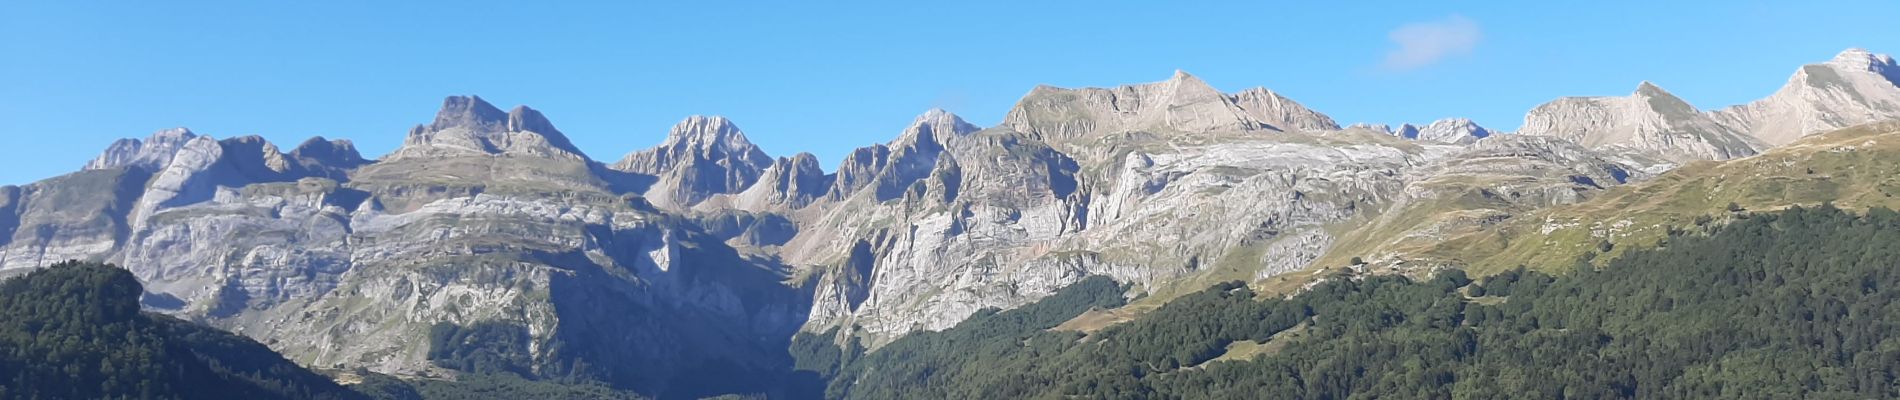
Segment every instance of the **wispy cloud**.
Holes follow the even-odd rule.
[[[1404,24],[1387,34],[1397,47],[1387,53],[1381,68],[1388,71],[1407,71],[1429,66],[1450,57],[1468,54],[1474,50],[1482,36],[1479,26],[1474,20],[1458,15],[1451,15],[1442,19]]]

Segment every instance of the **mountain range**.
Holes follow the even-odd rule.
[[[180,127],[116,142],[77,172],[22,186],[0,187],[0,275],[15,275],[75,258],[121,265],[144,283],[143,307],[248,336],[306,367],[425,378],[473,372],[445,360],[456,344],[419,340],[444,331],[503,335],[500,366],[532,377],[590,379],[661,397],[688,397],[751,389],[709,385],[704,377],[739,372],[790,380],[792,338],[801,332],[874,349],[916,332],[946,330],[987,309],[1019,308],[1096,275],[1126,285],[1127,307],[1094,313],[1111,321],[1226,280],[1296,291],[1321,269],[1348,265],[1410,274],[1454,267],[1493,267],[1521,261],[1526,234],[1595,236],[1601,216],[1579,216],[1592,199],[1634,199],[1628,190],[1670,190],[1686,174],[1857,146],[1837,138],[1805,137],[1900,118],[1900,68],[1891,57],[1852,48],[1827,61],[1800,67],[1780,90],[1756,102],[1705,112],[1648,81],[1624,97],[1564,97],[1531,109],[1517,132],[1499,132],[1456,117],[1417,125],[1341,124],[1267,88],[1225,93],[1182,71],[1162,81],[1109,88],[1034,87],[993,127],[976,126],[945,110],[927,110],[888,142],[855,149],[828,173],[810,153],[774,158],[752,143],[735,122],[719,116],[691,116],[672,127],[663,143],[608,162],[584,154],[540,112],[522,105],[505,111],[476,96],[448,97],[433,120],[410,129],[400,148],[375,160],[363,157],[348,140],[311,139],[287,151],[256,136],[215,139]]]

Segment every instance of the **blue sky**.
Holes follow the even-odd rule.
[[[29,0],[0,6],[0,184],[21,184],[75,170],[112,140],[181,125],[219,138],[258,133],[287,148],[313,135],[353,139],[370,158],[394,149],[410,126],[429,121],[444,95],[478,94],[504,108],[523,103],[542,110],[590,156],[607,162],[659,142],[673,123],[691,114],[727,115],[773,156],[812,151],[829,167],[852,148],[886,141],[931,106],[948,109],[979,125],[994,125],[1020,96],[1036,85],[1101,86],[1162,80],[1181,68],[1228,92],[1264,85],[1344,122],[1422,122],[1459,115],[1496,129],[1515,129],[1526,109],[1563,95],[1624,95],[1648,79],[1706,109],[1765,97],[1802,63],[1823,61],[1848,46],[1900,53],[1900,1],[1314,2],[1239,2],[1026,1],[755,3],[737,2],[625,3],[541,5],[528,2],[107,2]]]

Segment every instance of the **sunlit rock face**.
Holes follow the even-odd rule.
[[[431,361],[427,335],[437,327],[501,324],[526,333],[531,372],[559,377],[585,365],[591,374],[647,389],[664,388],[698,365],[735,373],[782,368],[788,340],[797,331],[838,332],[876,346],[912,332],[948,328],[985,308],[1019,307],[1091,275],[1107,275],[1154,299],[1228,280],[1260,281],[1353,257],[1397,264],[1411,250],[1453,235],[1485,229],[1546,207],[1574,203],[1689,161],[1743,157],[1826,127],[1896,116],[1893,59],[1852,50],[1830,62],[1804,67],[1779,93],[1747,105],[1707,113],[1647,82],[1625,97],[1560,98],[1530,111],[1520,132],[1495,132],[1467,119],[1449,118],[1421,126],[1340,125],[1269,89],[1222,92],[1183,72],[1159,82],[1104,88],[1036,87],[995,126],[984,128],[945,110],[926,110],[890,140],[851,151],[829,171],[810,153],[773,158],[724,117],[691,116],[673,127],[661,143],[608,164],[589,158],[539,112],[524,106],[504,111],[475,96],[449,97],[433,120],[409,131],[401,148],[370,161],[345,140],[310,139],[288,152],[259,137],[216,139],[178,128],[115,143],[79,172],[23,186],[0,187],[0,274],[14,274],[70,258],[118,262],[146,282],[148,308],[218,325],[261,340],[304,365],[406,374],[449,373]]]
[[[1769,97],[1746,104],[1716,111],[1712,116],[1726,126],[1754,137],[1768,146],[1780,146],[1805,136],[1855,125],[1900,118],[1900,68],[1891,56],[1871,53],[1863,49],[1848,49],[1827,62],[1801,66],[1782,88]]]
[[[670,208],[685,208],[699,203],[714,195],[738,193],[754,185],[774,162],[767,154],[750,142],[739,128],[724,117],[692,116],[672,127],[665,142],[656,147],[630,154],[612,167],[617,170],[654,177],[654,182],[644,193],[650,202]],[[800,171],[781,169],[780,174],[796,173]]]

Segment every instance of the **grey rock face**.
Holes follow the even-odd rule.
[[[608,188],[614,185],[596,172],[604,169],[575,148],[539,113],[522,105],[505,114],[477,97],[448,97],[432,124],[412,129],[402,147],[378,161],[355,169],[348,176],[351,188],[375,194],[376,203],[393,212],[407,212],[435,201],[487,193],[521,196],[566,198],[587,197],[613,197]]]
[[[913,189],[913,185],[920,183],[937,171],[940,164],[954,170],[955,161],[947,159],[946,147],[979,130],[956,115],[940,110],[932,110],[920,116],[893,141],[887,144],[857,151],[839,169],[838,179],[827,196],[832,199],[842,200],[866,188],[876,201],[885,201],[903,197]],[[859,157],[860,153],[872,156]]]
[[[1748,104],[1726,108],[1713,113],[1712,117],[1730,128],[1747,134],[1770,146],[1778,146],[1812,134],[1881,120],[1900,119],[1900,85],[1900,68],[1891,56],[1871,53],[1863,49],[1848,49],[1828,62],[1802,66],[1779,91],[1768,97]]]
[[[346,172],[368,163],[349,140],[328,140],[322,137],[313,137],[297,147],[288,156],[304,170],[316,175],[337,179],[347,179]]]
[[[174,128],[156,132],[145,140],[131,139],[123,139],[116,141],[101,154],[85,165],[84,170],[96,170],[125,167],[134,168],[149,172],[162,169],[185,144],[199,136],[184,128]]]
[[[443,374],[428,358],[428,334],[439,326],[498,323],[521,328],[531,339],[532,373],[554,375],[588,373],[657,394],[692,366],[715,364],[743,370],[778,370],[786,343],[808,313],[809,296],[786,284],[788,270],[771,261],[744,257],[717,238],[668,216],[640,209],[597,182],[585,157],[553,147],[519,147],[520,141],[460,142],[493,145],[496,152],[438,148],[444,141],[483,137],[463,133],[537,133],[536,114],[520,112],[499,123],[491,109],[453,102],[429,129],[438,134],[404,155],[352,170],[360,158],[347,142],[311,140],[288,155],[257,136],[219,140],[197,136],[181,145],[159,170],[147,172],[130,165],[85,171],[23,187],[0,187],[0,272],[11,273],[73,258],[112,261],[132,270],[155,296],[179,299],[162,310],[250,335],[306,365],[328,368],[364,367],[393,374]],[[795,229],[768,217],[751,221],[744,235],[753,242],[786,241]],[[594,366],[588,372],[566,370],[577,365]]]
[[[802,208],[823,197],[830,189],[834,177],[825,173],[820,166],[816,157],[809,153],[800,153],[789,158],[778,158],[762,172],[760,180],[738,195],[734,207],[742,210],[757,211],[780,209],[795,209]]]
[[[1436,121],[1422,128],[1407,124],[1403,125],[1394,131],[1395,135],[1409,139],[1451,144],[1468,144],[1492,136],[1492,132],[1465,118],[1449,118]]]
[[[1360,130],[1384,133],[1392,134],[1396,134],[1393,128],[1387,124],[1361,123],[1355,123],[1345,128],[1347,130]]]
[[[117,246],[117,237],[128,228],[124,217],[133,207],[133,200],[137,199],[149,174],[128,168],[114,168],[98,170],[87,170],[45,180],[20,187],[7,187],[0,191],[8,200],[0,209],[0,239],[0,273],[15,273],[72,259],[99,260],[110,254]]]
[[[770,157],[747,139],[738,127],[724,117],[692,116],[674,126],[665,142],[654,148],[630,154],[612,167],[617,170],[657,177],[657,181],[646,191],[647,199],[657,205],[674,208],[689,207],[717,194],[738,193],[753,185],[773,162]]]
[[[1188,74],[1167,81],[1114,88],[1036,88],[998,125],[984,130],[940,109],[926,112],[889,142],[856,150],[828,175],[810,153],[772,160],[723,117],[694,117],[674,127],[665,143],[604,167],[576,149],[539,113],[524,107],[505,113],[474,97],[451,97],[433,121],[412,131],[401,149],[375,162],[364,161],[347,142],[313,139],[287,154],[257,137],[217,140],[182,133],[116,145],[85,171],[21,187],[0,187],[0,274],[75,258],[117,261],[145,280],[150,291],[182,300],[163,311],[223,326],[259,339],[306,365],[407,374],[443,374],[420,339],[440,325],[504,324],[527,332],[531,373],[559,376],[574,364],[645,389],[664,388],[680,370],[721,360],[764,370],[778,365],[793,332],[839,330],[878,345],[914,331],[949,328],[983,307],[1019,307],[1089,275],[1108,275],[1158,299],[1223,280],[1264,280],[1352,255],[1401,265],[1404,249],[1508,220],[1542,207],[1571,203],[1685,160],[1742,156],[1764,144],[1748,136],[1796,112],[1705,113],[1647,83],[1628,97],[1562,99],[1531,112],[1523,135],[1495,134],[1467,120],[1447,119],[1422,127],[1357,126],[1343,130],[1327,117],[1264,89],[1223,94]],[[1892,77],[1887,58],[1846,56],[1834,69]],[[1780,103],[1804,104],[1873,96],[1863,89],[1803,92]]]
[[[1576,97],[1564,98],[1536,107],[1526,115],[1524,124],[1518,133],[1526,135],[1553,136],[1594,148],[1637,152],[1678,163],[1696,160],[1722,160],[1755,154],[1764,146],[1753,138],[1719,123],[1679,98],[1648,82],[1644,82],[1628,97]]]
[[[1526,118],[1522,134],[1559,136],[1594,148],[1612,147],[1670,161],[1718,160],[1751,155],[1769,147],[1781,145],[1814,133],[1900,117],[1900,71],[1891,57],[1851,48],[1827,62],[1802,66],[1778,92],[1758,101],[1705,113],[1645,81],[1632,96],[1621,98],[1565,98],[1537,107]]]
[[[467,155],[508,155],[582,159],[587,157],[578,149],[539,112],[525,106],[519,106],[505,113],[476,96],[453,96],[446,99],[432,124],[413,128],[401,148],[386,158],[392,160]]]
[[[1338,125],[1329,118],[1265,89],[1254,89],[1231,95],[1221,93],[1194,76],[1179,71],[1168,81],[1106,89],[1100,88],[1066,89],[1044,86],[1032,90],[1006,115],[1003,125],[1049,143],[1060,143],[1088,137],[1093,133],[1144,131],[1152,132],[1291,131],[1339,130]]]

